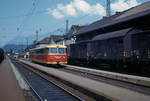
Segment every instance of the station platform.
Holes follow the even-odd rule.
[[[133,91],[129,89],[119,87],[108,84],[101,82],[100,82],[86,78],[76,75],[69,73],[64,72],[59,70],[59,69],[50,68],[39,65],[28,61],[20,60],[18,61],[20,61],[35,68],[47,73],[50,73],[48,74],[53,75],[59,78],[67,81],[84,88],[91,91],[95,92],[107,98],[115,99],[112,101],[150,101],[150,95],[146,95],[138,92]]]
[[[69,65],[63,65],[66,67],[64,68],[76,70],[83,72],[85,72],[97,75],[102,76],[109,78],[118,80],[132,83],[136,84],[150,87],[150,78],[146,77],[144,77],[132,75],[125,74],[112,72],[101,70],[97,70],[95,69],[82,67]]]
[[[9,62],[7,57],[0,65],[0,101],[26,101],[23,93],[19,86],[15,76],[12,70],[10,63]]]

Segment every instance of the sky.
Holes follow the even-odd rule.
[[[19,36],[23,36],[23,39],[20,39],[14,40],[14,43],[26,43],[26,38],[35,35],[37,30],[40,35],[50,32],[52,32],[60,28],[65,28],[65,22],[68,18],[69,22],[69,27],[71,27],[71,25],[79,24],[86,25],[91,23],[100,19],[104,16],[106,15],[106,0],[0,0],[0,47],[4,46],[6,44],[11,40]],[[111,2],[111,6],[112,14],[113,14],[117,11],[123,11],[148,1],[150,1],[150,0],[110,0]],[[64,32],[60,34],[64,34],[66,32]],[[23,42],[18,42],[21,40]],[[50,34],[54,34],[56,33],[52,33]]]

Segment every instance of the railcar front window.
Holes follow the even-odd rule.
[[[59,55],[60,54],[64,54],[65,53],[65,49],[63,48],[58,48]]]
[[[50,53],[56,54],[57,52],[57,48],[51,48],[50,51]]]

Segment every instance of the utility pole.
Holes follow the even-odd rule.
[[[38,42],[38,30],[36,30],[36,42]]]
[[[26,38],[27,42],[27,52],[28,50],[28,38]]]
[[[111,16],[111,9],[110,5],[110,3],[111,5],[110,0],[107,0],[106,7],[106,16],[109,17]]]
[[[66,20],[66,33],[68,33],[68,30],[69,20]]]

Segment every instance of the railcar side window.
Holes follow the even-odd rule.
[[[63,48],[58,48],[58,53],[63,54],[65,53],[65,49]]]
[[[44,54],[48,54],[49,53],[49,49],[47,48],[44,49]]]
[[[50,53],[52,53],[56,54],[57,52],[57,48],[50,48]]]

